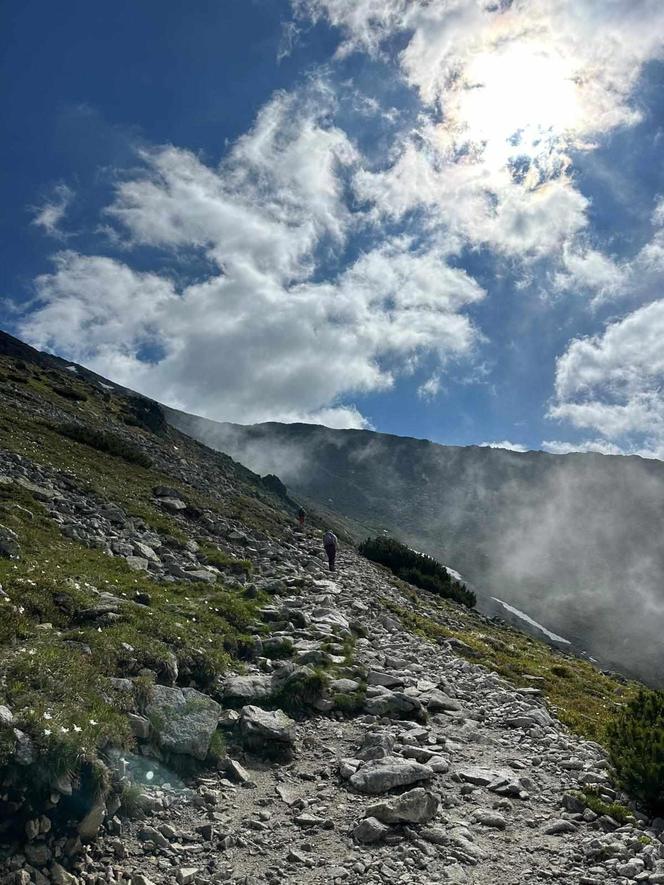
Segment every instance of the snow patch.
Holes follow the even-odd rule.
[[[564,644],[571,645],[570,641],[552,632],[537,622],[528,615],[516,608],[496,597],[490,597],[501,605],[507,610],[526,622],[535,627],[542,632],[548,637],[553,640]]]

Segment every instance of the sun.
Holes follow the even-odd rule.
[[[574,67],[569,61],[534,43],[509,43],[476,55],[465,67],[464,74],[452,95],[448,110],[458,134],[473,144],[482,146],[485,161],[492,165],[503,165],[516,155],[535,157],[557,146],[561,149],[581,124],[582,113]]]

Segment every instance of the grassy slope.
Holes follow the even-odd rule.
[[[64,537],[29,491],[15,484],[0,486],[0,522],[17,533],[22,550],[19,562],[0,558],[0,581],[8,597],[0,601],[0,701],[13,709],[17,726],[29,734],[50,774],[79,767],[82,761],[110,742],[127,747],[132,741],[121,695],[113,689],[108,677],[125,676],[129,657],[157,671],[167,667],[174,654],[184,681],[206,690],[249,644],[256,629],[256,613],[264,598],[248,599],[237,589],[187,583],[160,584],[130,570],[122,558],[114,558]],[[47,373],[31,365],[26,382],[20,382],[19,392],[30,397],[27,410],[8,408],[5,398],[0,416],[0,447],[57,469],[72,477],[78,487],[118,504],[162,534],[185,537],[176,520],[159,510],[152,501],[152,486],[174,483],[167,474],[133,464],[62,436],[33,412],[35,404],[80,417],[90,424],[118,416],[124,403],[121,397],[108,402],[86,383],[63,379],[88,399],[76,402],[64,399],[52,390]],[[255,497],[253,488],[239,484],[225,503],[185,486],[188,501],[229,516],[246,514],[247,521],[266,528],[282,526],[284,517]],[[119,620],[99,628],[80,621],[79,612],[100,602],[96,590],[110,592],[123,600]],[[124,432],[173,452],[174,443],[117,423]],[[8,759],[13,738],[10,729],[0,734],[0,765]],[[221,565],[227,564],[228,555],[208,544],[205,551]],[[153,602],[148,608],[132,601],[137,590],[148,592]],[[0,359],[0,372],[12,373],[12,360]]]

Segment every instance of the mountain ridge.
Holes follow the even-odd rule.
[[[267,423],[247,426],[214,422],[166,408],[169,422],[214,448],[221,448],[259,472],[277,472],[295,495],[316,503],[323,512],[343,514],[356,538],[385,531],[455,568],[478,593],[483,611],[504,615],[492,600],[495,596],[531,614],[535,619],[603,661],[607,667],[628,671],[654,684],[664,684],[664,658],[656,636],[664,629],[664,593],[660,580],[664,566],[658,526],[664,525],[664,463],[639,457],[584,453],[559,455],[533,451],[524,453],[479,446],[443,446],[431,441],[361,430],[336,430],[315,425]],[[648,616],[641,616],[633,600],[640,600]]]

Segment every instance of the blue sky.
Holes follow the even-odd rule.
[[[10,2],[3,3],[2,98],[3,143],[2,324],[8,331],[172,405],[222,421],[305,420],[425,437],[450,444],[497,443],[553,451],[590,450],[664,457],[664,163],[664,6],[654,0],[515,0],[498,4],[474,0],[199,0],[195,2]]]

